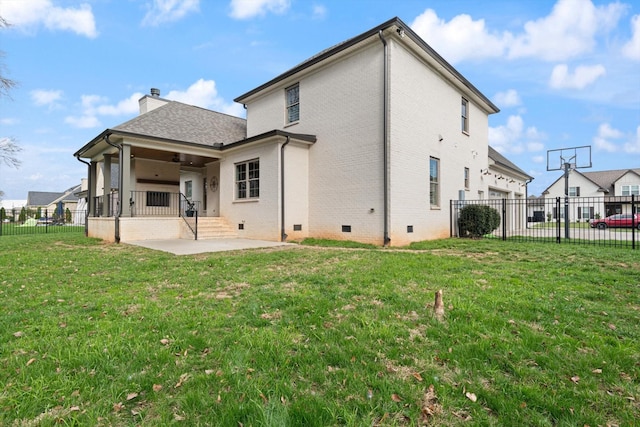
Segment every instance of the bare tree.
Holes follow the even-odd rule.
[[[21,161],[17,159],[16,154],[23,150],[22,148],[16,144],[14,138],[10,137],[0,137],[0,162],[4,163],[9,166],[17,168],[21,165]]]
[[[13,137],[0,137],[0,163],[4,163],[8,166],[18,168],[21,163],[16,156],[22,149],[16,142]],[[0,97],[6,96],[6,97],[11,98],[9,92],[18,84],[14,80],[7,78],[4,73],[5,68],[4,63],[0,61]],[[10,26],[5,19],[0,16],[0,29]],[[4,52],[0,50],[0,59],[4,56]]]
[[[3,61],[1,61],[5,54],[3,51],[0,51],[0,97],[5,96],[11,99],[10,92],[17,84],[16,81],[6,77],[5,72],[6,68]],[[10,25],[4,18],[0,16],[0,28],[10,27]]]

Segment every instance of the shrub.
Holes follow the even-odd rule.
[[[500,223],[500,216],[498,211],[490,206],[482,205],[467,205],[460,210],[458,224],[459,222],[460,236],[465,237],[477,238],[489,233],[497,229]]]

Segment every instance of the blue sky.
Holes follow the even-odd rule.
[[[26,199],[28,191],[61,191],[79,183],[87,168],[71,155],[103,130],[117,125],[138,114],[137,100],[153,87],[160,88],[162,97],[244,117],[243,108],[232,100],[320,51],[397,16],[405,22],[502,110],[490,118],[489,143],[533,177],[528,193],[538,195],[560,175],[546,170],[546,150],[587,145],[592,147],[592,171],[640,167],[640,4],[636,0],[618,1],[580,0],[465,1],[461,0],[171,0],[0,0],[0,15],[13,26],[0,30],[0,49],[5,53],[3,74],[19,82],[10,99],[0,99],[0,143],[10,136],[23,148],[19,170],[0,163],[0,187],[6,199]]]

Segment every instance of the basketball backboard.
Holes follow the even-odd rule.
[[[591,153],[591,146],[580,146],[578,147],[565,148],[549,150],[547,152],[547,171],[564,170],[567,163],[570,164],[570,169],[588,168],[592,168]]]

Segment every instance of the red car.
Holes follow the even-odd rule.
[[[640,214],[615,214],[607,217],[603,219],[594,219],[590,220],[590,225],[592,228],[605,229],[609,227],[614,228],[631,228],[635,226],[640,230]]]

